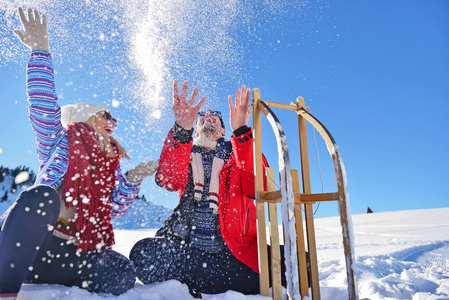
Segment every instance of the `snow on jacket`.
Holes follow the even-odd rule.
[[[32,51],[27,70],[27,86],[28,100],[30,104],[29,111],[29,119],[36,138],[38,158],[40,165],[36,178],[35,185],[47,185],[56,189],[62,184],[68,165],[68,140],[67,133],[61,123],[61,111],[57,101],[58,100],[56,95],[51,55],[44,51]],[[129,183],[123,175],[119,166],[115,171],[115,188],[111,200],[111,216],[118,218],[125,214],[128,208],[139,193],[141,182],[135,183]]]
[[[218,219],[220,231],[224,241],[233,255],[250,268],[258,272],[257,234],[256,221],[256,210],[254,202],[255,194],[255,189],[253,159],[253,146],[252,130],[236,137],[230,137],[233,150],[231,157],[226,161],[220,173],[219,202],[218,206],[219,214]],[[190,163],[190,153],[192,149],[193,139],[187,144],[177,142],[173,137],[171,129],[164,143],[160,158],[160,165],[155,178],[159,185],[170,191],[178,191],[181,200],[191,198],[191,203],[195,200],[191,197],[182,197],[188,183],[192,178]],[[190,204],[180,202],[162,228],[157,232],[161,235],[179,235],[183,238],[182,234],[177,234],[178,230],[187,227],[182,225],[188,221],[188,213]]]

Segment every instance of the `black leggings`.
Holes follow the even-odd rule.
[[[77,252],[75,245],[66,243],[67,241],[53,236],[52,227],[56,222],[60,207],[60,198],[55,190],[47,186],[35,186],[21,193],[9,213],[7,218],[1,226],[0,237],[0,293],[18,293],[22,282],[33,283],[61,284],[68,286],[76,286],[86,289],[91,292],[104,293],[110,293],[116,295],[122,294],[133,287],[135,282],[135,272],[132,263],[124,256],[110,249],[104,249],[100,251]]]
[[[259,294],[259,274],[238,260],[227,248],[220,253],[207,253],[193,247],[188,246],[186,243],[175,238],[154,237],[141,240],[134,246],[130,253],[130,260],[134,263],[137,272],[137,276],[143,283],[148,284],[174,279],[186,284],[192,290],[207,294],[214,294],[221,293],[232,290],[245,294]],[[285,275],[283,275],[282,281],[285,287]],[[282,269],[282,275],[286,270]]]

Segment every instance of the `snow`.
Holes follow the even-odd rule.
[[[415,210],[352,215],[355,244],[356,268],[358,279],[359,299],[449,299],[449,208]],[[315,219],[321,299],[347,299],[346,272],[341,233],[338,217]],[[58,285],[23,285],[17,300],[66,299],[116,299],[125,300],[148,299],[160,300],[179,299],[192,299],[186,286],[176,281],[170,281],[146,286],[136,283],[135,287],[126,293],[117,297],[93,294],[76,287],[66,287]],[[116,250],[127,256],[134,243],[143,238],[154,235],[156,229],[147,229],[143,230],[116,230]],[[258,295],[246,296],[236,292],[230,291],[217,295],[203,295],[203,299],[225,300],[238,299],[246,300],[269,299]]]
[[[28,171],[21,171],[15,178],[15,183],[18,184],[25,182],[29,179],[30,175]]]

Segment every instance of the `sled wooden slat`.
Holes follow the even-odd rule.
[[[308,281],[309,275],[307,269],[307,264],[302,262],[307,262],[304,236],[303,221],[302,215],[301,204],[297,204],[298,206],[295,211],[297,242],[298,255],[299,269],[300,291],[301,297],[309,296],[309,290]],[[298,171],[299,170],[293,169],[291,170],[292,176],[292,184],[293,192],[298,196],[300,191]]]
[[[257,221],[258,237],[258,249],[259,257],[258,255],[259,263],[259,280],[261,295],[264,296],[270,296],[270,290],[268,267],[268,256],[266,235],[265,212],[265,207],[263,203],[257,201],[256,206]]]
[[[272,295],[273,299],[278,300],[282,300],[281,268],[281,258],[280,249],[279,232],[279,228],[277,214],[277,203],[268,203],[268,209],[270,228],[270,242],[271,246],[270,250],[271,256],[271,268],[272,290]],[[266,183],[267,191],[275,190],[274,173],[274,168],[266,168],[267,177]]]
[[[266,235],[265,214],[265,207],[263,202],[260,202],[260,191],[264,191],[262,158],[262,149],[261,144],[262,140],[261,127],[261,116],[260,111],[255,110],[253,114],[254,140],[255,147],[254,145],[255,177],[256,199],[257,230],[259,271],[259,276],[260,292],[262,296],[270,296],[269,285],[268,260]],[[260,99],[260,91],[254,91],[253,98]]]
[[[317,257],[315,237],[315,232],[313,216],[313,208],[312,204],[304,204],[305,211],[305,215],[307,238],[308,252],[309,254],[310,278],[312,294],[312,299],[320,299],[319,279]],[[311,194],[311,186],[308,153],[308,151],[306,121],[301,115],[298,115],[298,124],[300,147],[301,168],[302,176],[303,190],[304,194]],[[304,100],[299,97],[298,102],[299,105],[304,106]]]
[[[311,203],[322,201],[334,201],[338,200],[340,196],[339,193],[323,193],[313,194],[295,193],[295,203],[297,204],[306,203],[310,202]],[[282,195],[280,189],[272,192],[261,192],[260,194],[262,201],[271,202],[282,202]]]
[[[337,193],[319,193],[317,194],[301,194],[300,197],[300,203],[314,202],[325,201],[334,201],[340,199],[338,198],[339,194]],[[296,196],[295,199],[296,201]]]
[[[283,109],[294,110],[296,111],[298,107],[297,106],[297,105],[292,103],[290,104],[284,104],[275,102],[265,101],[264,102],[265,104],[270,107],[279,108]]]

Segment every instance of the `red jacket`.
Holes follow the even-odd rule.
[[[254,202],[255,192],[252,130],[238,137],[230,137],[233,150],[231,157],[225,163],[220,174],[219,201],[219,216],[218,216],[220,232],[227,246],[233,255],[250,268],[258,272],[257,236],[256,219],[256,210]],[[193,139],[187,145],[174,141],[171,130],[165,140],[160,159],[160,165],[156,177],[158,184],[170,191],[178,191],[180,196],[182,196],[189,178],[190,153],[192,149]]]

